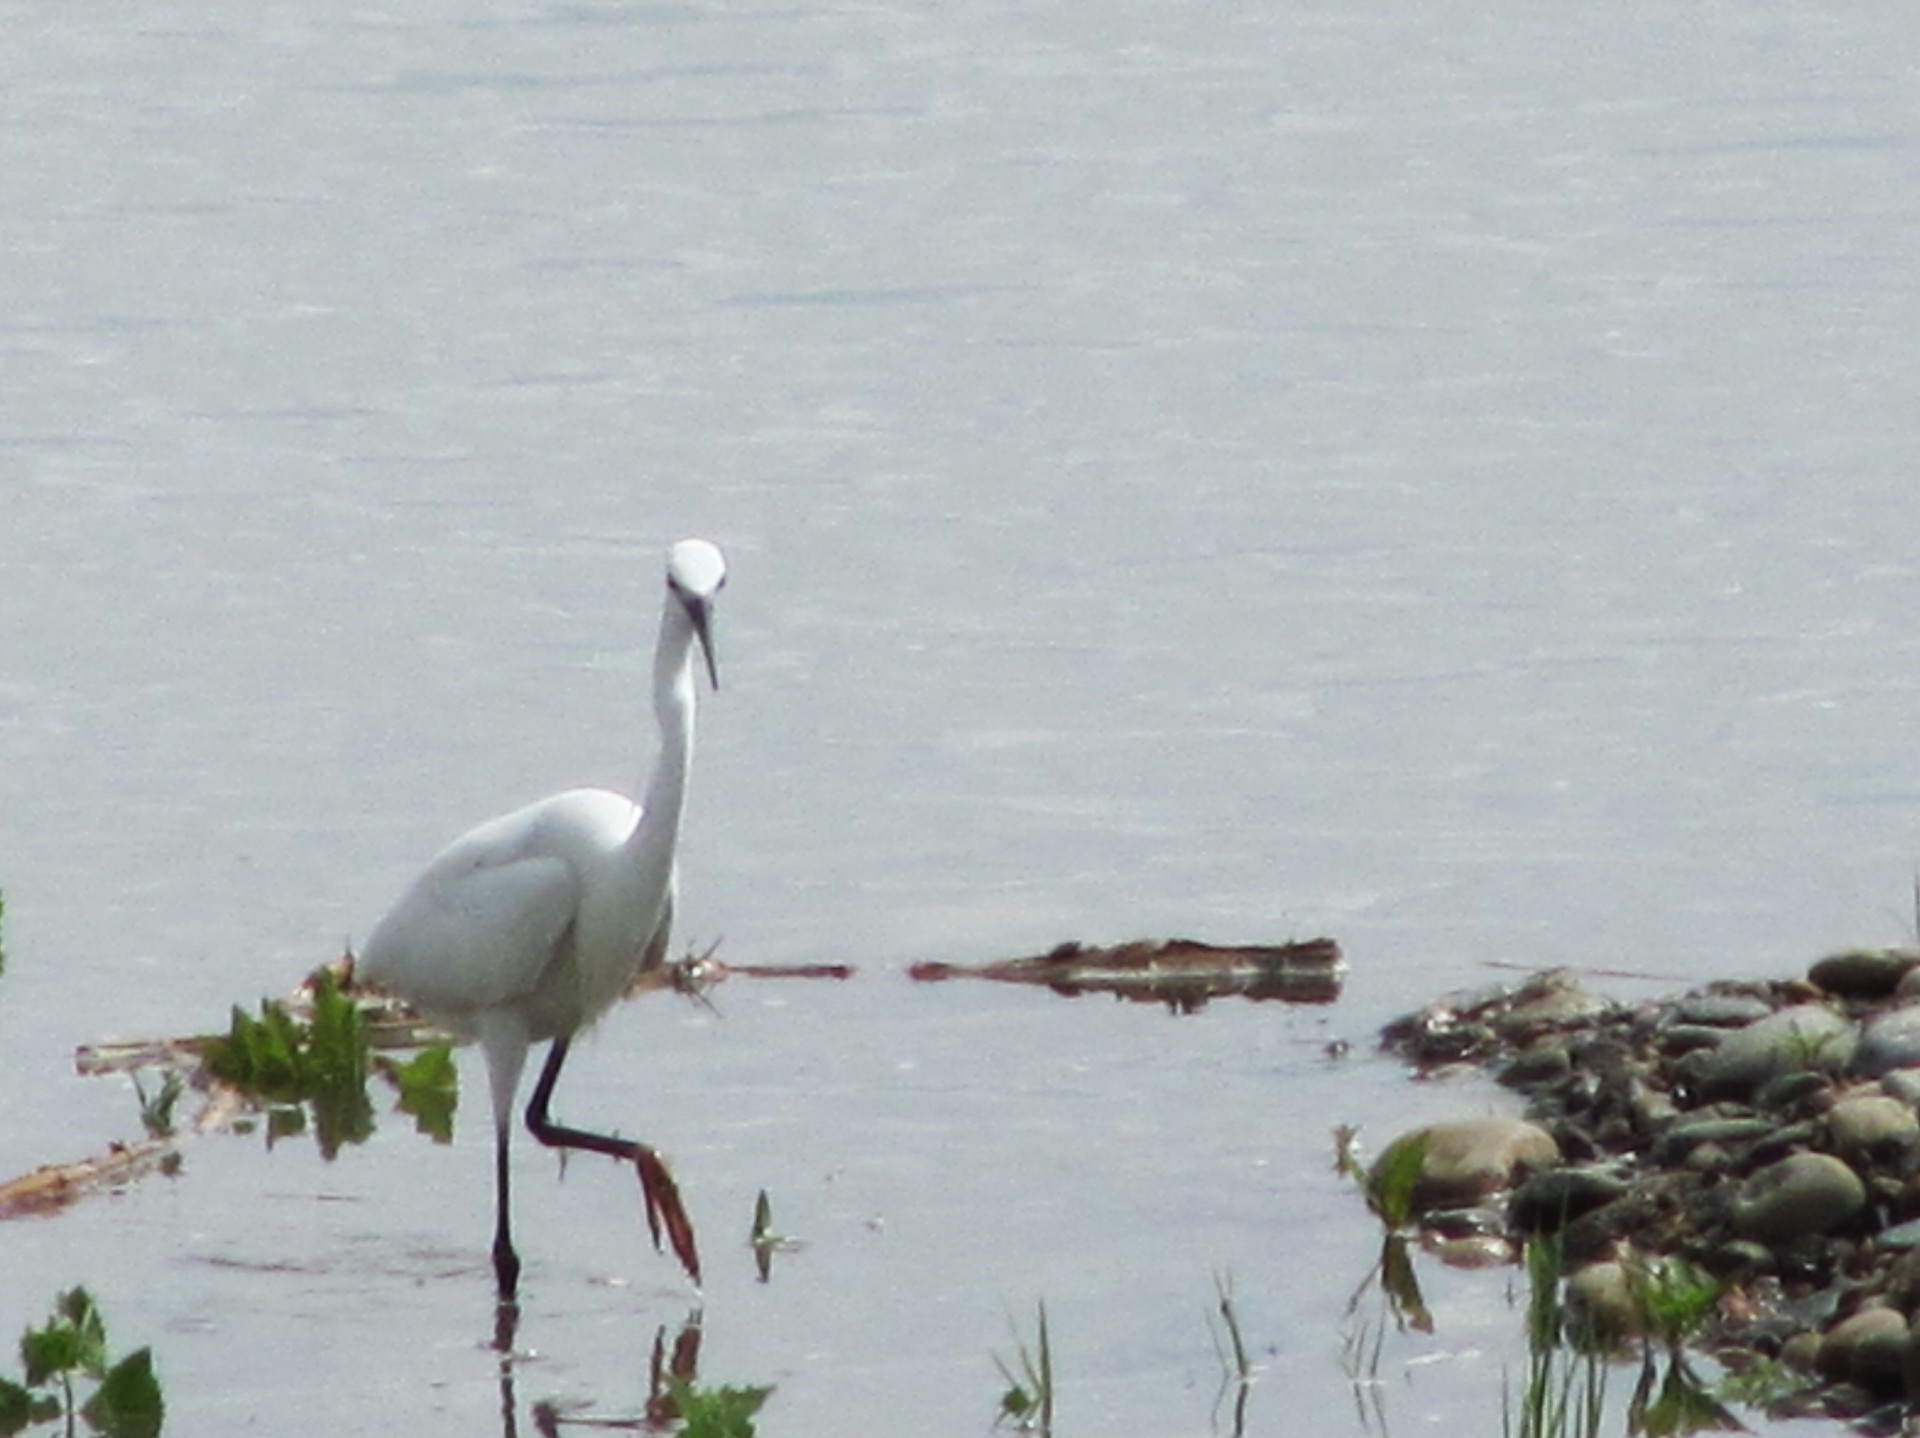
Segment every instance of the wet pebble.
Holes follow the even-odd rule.
[[[1859,1038],[1852,1023],[1839,1013],[1821,1004],[1798,1004],[1730,1032],[1702,1064],[1700,1079],[1703,1095],[1708,1098],[1745,1098],[1780,1075],[1810,1070],[1834,1071],[1844,1068],[1853,1057]]]
[[[1822,1338],[1815,1355],[1815,1369],[1830,1382],[1851,1382],[1879,1397],[1891,1397],[1904,1393],[1909,1340],[1907,1319],[1895,1309],[1877,1306],[1864,1309],[1834,1325]]]
[[[1828,956],[1814,963],[1808,973],[1809,980],[1822,990],[1840,997],[1856,999],[1876,999],[1891,996],[1904,978],[1920,964],[1920,951],[1908,949],[1848,950]]]
[[[1572,1055],[1564,1042],[1547,1041],[1535,1044],[1514,1058],[1501,1073],[1500,1082],[1515,1087],[1529,1087],[1547,1083],[1566,1077],[1573,1068]]]
[[[1859,1162],[1889,1161],[1908,1151],[1920,1136],[1920,1119],[1909,1105],[1882,1093],[1864,1093],[1845,1097],[1834,1104],[1827,1117],[1832,1146],[1838,1155]]]
[[[1853,1071],[1861,1076],[1876,1077],[1898,1070],[1920,1066],[1920,1004],[1908,1004],[1882,1012],[1867,1023],[1852,1063]]]
[[[1734,1205],[1734,1227],[1740,1237],[1787,1246],[1799,1239],[1827,1234],[1857,1216],[1866,1204],[1866,1190],[1860,1178],[1844,1162],[1827,1154],[1800,1151],[1757,1172],[1744,1183]]]
[[[1412,1200],[1417,1211],[1468,1206],[1511,1187],[1516,1181],[1559,1162],[1560,1150],[1552,1136],[1537,1125],[1517,1118],[1488,1118],[1443,1122],[1417,1129],[1396,1139],[1374,1164],[1376,1176],[1408,1144],[1424,1140],[1425,1148]]]
[[[1585,1215],[1627,1195],[1633,1186],[1626,1177],[1611,1167],[1581,1166],[1553,1169],[1534,1175],[1516,1189],[1509,1206],[1509,1217],[1514,1226],[1524,1232],[1553,1233]]]
[[[1685,996],[1672,1004],[1669,1009],[1669,1023],[1674,1026],[1695,1026],[1721,1030],[1740,1027],[1766,1017],[1773,1013],[1773,1007],[1755,994],[1708,992]]]
[[[1695,1149],[1703,1145],[1724,1146],[1753,1143],[1774,1133],[1778,1127],[1773,1121],[1756,1116],[1713,1117],[1676,1122],[1664,1132],[1655,1150],[1655,1161],[1669,1165],[1686,1161]]]
[[[1644,1313],[1625,1264],[1609,1260],[1587,1265],[1571,1276],[1565,1284],[1567,1304],[1577,1332],[1583,1337],[1611,1343],[1644,1334]]]

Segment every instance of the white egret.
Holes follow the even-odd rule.
[[[559,1126],[548,1117],[549,1102],[573,1036],[604,1013],[642,972],[664,962],[675,896],[675,848],[690,772],[695,712],[694,646],[697,641],[714,688],[718,679],[709,629],[712,604],[726,577],[722,553],[706,540],[689,539],[672,546],[667,565],[667,594],[654,661],[653,703],[661,734],[661,750],[642,804],[604,789],[569,790],[479,825],[447,847],[414,882],[368,937],[357,966],[361,977],[402,997],[457,1034],[477,1038],[487,1060],[496,1136],[496,1225],[492,1256],[500,1296],[513,1298],[521,1265],[510,1234],[508,1152],[514,1099],[531,1044],[552,1041],[525,1116],[529,1132],[545,1146],[590,1149],[636,1164],[652,1236],[659,1247],[662,1222],[687,1273],[698,1283],[699,1269],[692,1229],[666,1164],[645,1144]]]

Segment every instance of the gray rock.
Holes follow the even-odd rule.
[[[1808,974],[1809,980],[1824,991],[1841,997],[1863,999],[1883,998],[1893,994],[1909,972],[1920,966],[1920,951],[1909,949],[1863,949],[1846,951],[1827,956],[1814,964]]]
[[[1790,1112],[1812,1096],[1824,1093],[1830,1086],[1831,1076],[1815,1070],[1781,1075],[1764,1083],[1753,1098],[1754,1107],[1773,1112]]]
[[[1717,1049],[1705,1057],[1699,1076],[1705,1098],[1746,1098],[1765,1083],[1784,1074],[1808,1070],[1839,1071],[1851,1061],[1860,1039],[1853,1023],[1824,1005],[1809,1004],[1790,1007],[1729,1033]]]
[[[1416,1211],[1466,1206],[1509,1188],[1528,1175],[1556,1165],[1560,1159],[1558,1144],[1543,1128],[1516,1118],[1490,1118],[1437,1123],[1410,1132],[1394,1140],[1373,1165],[1376,1178],[1407,1145],[1424,1140],[1425,1150],[1411,1200]]]
[[[1868,1307],[1837,1323],[1822,1338],[1815,1360],[1816,1370],[1830,1382],[1852,1382],[1878,1396],[1891,1397],[1904,1393],[1908,1348],[1908,1321],[1897,1311],[1888,1307]]]
[[[1852,1063],[1853,1071],[1861,1076],[1876,1077],[1896,1070],[1920,1066],[1920,1004],[1908,1004],[1878,1014],[1867,1024]]]
[[[1799,1239],[1825,1234],[1854,1218],[1866,1206],[1866,1189],[1857,1175],[1842,1161],[1827,1154],[1800,1151],[1754,1174],[1743,1184],[1734,1205],[1734,1228],[1740,1237],[1773,1244],[1790,1244]]]
[[[1532,1046],[1514,1057],[1499,1074],[1499,1080],[1503,1085],[1525,1089],[1558,1080],[1571,1072],[1574,1061],[1565,1042],[1546,1041]]]
[[[1629,1179],[1612,1167],[1589,1166],[1557,1168],[1533,1176],[1515,1190],[1508,1209],[1512,1225],[1526,1232],[1556,1233],[1573,1220],[1626,1196],[1633,1188]]]
[[[1832,1146],[1840,1156],[1859,1162],[1895,1158],[1912,1146],[1920,1134],[1920,1119],[1909,1105],[1884,1094],[1868,1092],[1851,1095],[1834,1104],[1827,1117]]]
[[[1920,1110],[1920,1069],[1896,1070],[1881,1076],[1879,1082],[1880,1089],[1890,1096]]]
[[[1760,1117],[1710,1117],[1684,1120],[1670,1126],[1660,1137],[1654,1149],[1655,1163],[1668,1166],[1684,1163],[1697,1148],[1710,1145],[1726,1150],[1730,1146],[1750,1145],[1773,1134],[1779,1126],[1772,1120]]]
[[[1672,1023],[1723,1029],[1740,1027],[1770,1015],[1774,1011],[1764,1000],[1750,994],[1708,992],[1686,996],[1675,1003],[1672,1009]]]
[[[1575,1273],[1565,1282],[1566,1297],[1573,1330],[1582,1341],[1613,1343],[1644,1335],[1644,1308],[1635,1295],[1626,1265],[1616,1260],[1608,1260],[1588,1265]]]

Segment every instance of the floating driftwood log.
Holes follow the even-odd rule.
[[[1177,1012],[1194,1012],[1218,996],[1300,1003],[1330,1003],[1338,997],[1345,966],[1337,942],[1325,937],[1276,945],[1217,946],[1190,940],[1136,941],[1106,948],[1067,942],[1041,956],[971,965],[925,962],[913,965],[909,975],[918,982],[970,978],[1042,985],[1068,997],[1096,991],[1135,1001],[1164,1003]]]

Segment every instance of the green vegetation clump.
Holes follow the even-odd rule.
[[[372,1110],[366,1095],[368,1041],[360,1008],[340,988],[334,974],[322,968],[312,977],[312,1019],[303,1021],[277,1000],[263,1000],[258,1020],[234,1006],[228,1036],[211,1040],[204,1051],[205,1066],[212,1075],[269,1104],[269,1138],[289,1136],[305,1129],[307,1107],[311,1109],[322,1154],[331,1159],[343,1143],[364,1141],[372,1131]]]
[[[1527,1319],[1528,1365],[1526,1381],[1516,1401],[1511,1391],[1503,1391],[1502,1432],[1505,1438],[1599,1438],[1605,1410],[1606,1363],[1604,1353],[1596,1346],[1580,1351],[1569,1342],[1562,1253],[1556,1239],[1536,1238],[1528,1240],[1523,1260],[1530,1284]]]
[[[77,1287],[59,1296],[48,1323],[24,1332],[20,1345],[24,1383],[0,1378],[0,1435],[12,1435],[38,1425],[63,1423],[66,1434],[74,1433],[76,1416],[104,1438],[156,1438],[164,1422],[164,1402],[149,1348],[143,1347],[115,1362],[110,1356],[104,1324],[96,1304],[84,1288]],[[95,1391],[76,1408],[74,1386],[76,1375],[94,1381]]]
[[[669,1395],[681,1423],[674,1438],[753,1438],[756,1429],[751,1421],[773,1390],[771,1386],[727,1386],[699,1389],[682,1379],[668,1379]]]
[[[404,1063],[381,1060],[382,1072],[399,1090],[397,1107],[414,1118],[416,1130],[442,1144],[450,1143],[458,1096],[457,1070],[449,1043],[443,1041],[428,1045]]]

